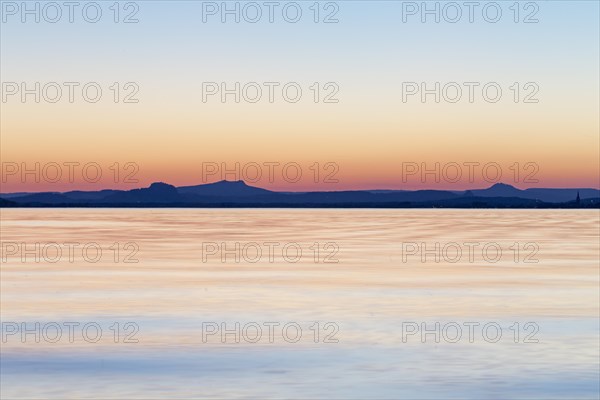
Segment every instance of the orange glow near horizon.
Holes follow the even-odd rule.
[[[591,161],[581,160],[577,166],[558,163],[539,164],[527,160],[503,163],[492,160],[457,160],[421,162],[417,161],[390,161],[379,160],[379,164],[369,169],[367,165],[352,162],[342,163],[330,161],[258,160],[219,162],[213,161],[161,164],[158,159],[148,168],[142,163],[126,160],[111,161],[99,159],[78,161],[74,158],[65,160],[21,163],[2,161],[2,193],[51,191],[62,192],[73,190],[130,189],[150,186],[152,182],[163,182],[178,186],[189,186],[226,180],[230,181],[243,180],[249,185],[276,191],[324,191],[386,189],[407,190],[433,189],[442,190],[462,190],[486,188],[496,183],[504,183],[520,188],[599,188],[598,177],[592,173],[578,174]]]
[[[11,104],[2,106],[3,112],[0,157],[3,165],[2,192],[92,190],[108,188],[123,189],[145,187],[153,182],[162,181],[176,186],[201,184],[222,180],[242,180],[251,185],[273,190],[297,191],[378,189],[427,189],[458,190],[482,188],[501,182],[521,188],[538,187],[565,187],[600,188],[599,138],[595,131],[597,123],[590,116],[589,110],[576,110],[567,115],[549,115],[543,110],[534,108],[531,114],[511,114],[512,120],[500,120],[493,124],[489,122],[494,110],[479,107],[480,115],[460,108],[453,112],[435,107],[437,119],[427,118],[427,113],[417,107],[401,113],[402,119],[391,110],[368,108],[361,114],[354,112],[355,106],[333,105],[329,112],[318,111],[315,118],[307,118],[290,125],[291,111],[273,116],[266,111],[238,114],[241,118],[227,119],[219,113],[170,120],[169,109],[148,119],[148,106],[131,105],[131,113],[111,104],[99,108],[112,118],[100,119],[90,107],[74,106],[82,112],[73,114],[60,106],[55,110],[49,105]],[[98,163],[103,177],[96,183],[87,182],[78,172],[71,182],[64,166],[63,178],[54,183],[44,177],[41,170],[38,183],[34,173],[22,178],[19,173],[7,173],[5,166],[14,163],[32,170],[37,162],[42,170],[48,163],[70,163]],[[36,107],[36,118],[27,118],[26,111]],[[531,125],[532,118],[547,121],[541,126]],[[208,164],[219,166],[212,174],[205,170]],[[300,169],[302,177],[296,182],[294,165]],[[288,176],[284,176],[282,167],[289,164]],[[310,105],[297,108],[302,112],[314,107]],[[262,168],[257,179],[256,163]],[[417,166],[417,170],[407,170],[407,165]],[[430,172],[422,179],[423,167]],[[120,170],[115,179],[115,162]],[[124,167],[133,162],[138,168]],[[497,177],[498,166],[502,176]]]

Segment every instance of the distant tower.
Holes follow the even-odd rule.
[[[576,200],[576,204],[579,205],[580,203],[580,195],[578,190]]]

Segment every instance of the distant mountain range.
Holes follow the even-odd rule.
[[[162,182],[154,183],[146,188],[126,190],[74,191],[61,193],[53,192],[0,194],[0,207],[303,207],[404,208],[600,208],[600,190],[584,188],[566,189],[555,188],[522,190],[506,184],[498,183],[486,189],[462,191],[428,190],[405,191],[401,190],[372,190],[309,192],[276,192],[251,186],[242,181],[222,181],[214,183],[192,186],[176,187]]]

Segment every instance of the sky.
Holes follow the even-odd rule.
[[[418,189],[433,188],[456,190],[486,187],[501,181],[519,187],[600,187],[599,60],[599,5],[598,1],[476,2],[471,10],[461,2],[344,1],[248,2],[152,1],[127,2],[76,2],[70,23],[69,8],[59,3],[35,2],[24,2],[30,13],[24,12],[21,2],[1,2],[0,73],[2,84],[0,155],[2,166],[0,192],[88,190],[143,187],[160,180],[178,186],[226,180],[244,180],[250,184],[274,190]]]

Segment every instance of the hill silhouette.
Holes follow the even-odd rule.
[[[429,190],[375,190],[295,192],[276,192],[248,185],[242,181],[220,181],[215,183],[178,187],[162,182],[151,183],[150,187],[128,190],[73,191],[61,193],[53,192],[0,194],[0,207],[47,207],[51,206],[70,207],[270,207],[402,207],[406,208],[435,207],[472,208],[546,208],[550,207],[567,208],[598,208],[600,204],[600,189],[528,189],[522,190],[510,185],[499,183],[487,188],[463,191]],[[578,192],[582,198],[578,204],[575,200]]]
[[[244,197],[249,196],[264,195],[274,193],[274,192],[268,190],[247,185],[243,180],[235,181],[229,181],[223,180],[218,182],[206,184],[191,186],[177,187],[180,194],[192,194],[206,196],[239,196]]]
[[[585,188],[575,189],[531,188],[523,190],[516,188],[513,186],[501,183],[498,183],[486,189],[478,190],[472,190],[473,196],[486,197],[516,197],[525,199],[538,200],[549,202],[567,202],[575,200],[578,192],[582,198],[592,198],[599,197],[599,191],[595,189],[587,189]]]

